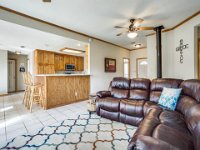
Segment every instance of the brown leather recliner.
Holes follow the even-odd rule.
[[[97,107],[97,114],[103,117],[113,120],[133,125],[138,127],[131,140],[128,147],[129,150],[137,149],[142,150],[148,150],[179,149],[183,150],[200,149],[200,103],[200,80],[185,80],[185,81],[177,79],[155,79],[151,81],[147,79],[136,79],[114,78],[111,84],[111,91],[103,91],[97,92],[97,97],[96,101]],[[157,104],[162,91],[163,87],[182,88],[182,92],[175,111],[167,110],[161,107]]]

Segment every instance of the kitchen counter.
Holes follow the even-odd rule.
[[[51,76],[90,76],[90,74],[37,74],[33,76],[38,77]]]
[[[34,78],[35,82],[38,83],[42,84],[44,88],[43,89],[44,100],[45,104],[44,108],[47,109],[64,105],[71,103],[77,102],[79,101],[86,100],[89,98],[90,88],[90,75],[88,74],[41,74],[39,75],[35,75]]]

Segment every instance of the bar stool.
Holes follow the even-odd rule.
[[[27,107],[27,106],[29,99],[30,93],[29,86],[28,82],[29,84],[27,77],[27,73],[25,72],[23,73],[22,73],[24,85],[25,85],[25,89],[23,101],[22,103]]]
[[[43,108],[44,108],[44,104],[43,89],[43,85],[41,84],[36,83],[36,85],[33,81],[32,75],[28,72],[29,73],[24,73],[24,79],[26,87],[24,98],[24,101],[23,102],[28,109],[29,109],[31,113],[32,111],[32,109],[33,103],[37,103],[38,104]]]

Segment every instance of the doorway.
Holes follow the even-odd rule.
[[[126,78],[130,78],[130,59],[128,58],[123,58],[123,62],[124,74],[125,79]]]
[[[137,58],[136,61],[136,77],[139,78],[147,78],[148,77],[147,70],[148,65],[147,58]]]
[[[16,90],[16,60],[10,59],[8,61],[8,92],[15,92]]]

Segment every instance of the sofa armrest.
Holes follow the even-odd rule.
[[[100,97],[98,98],[110,97],[111,96],[111,92],[109,91],[100,91],[96,93],[96,96]]]
[[[160,140],[149,136],[146,136],[140,135],[137,137],[136,144],[133,149],[136,150],[148,150],[146,149],[151,150],[177,150],[179,149],[170,144],[165,142],[165,141]]]

